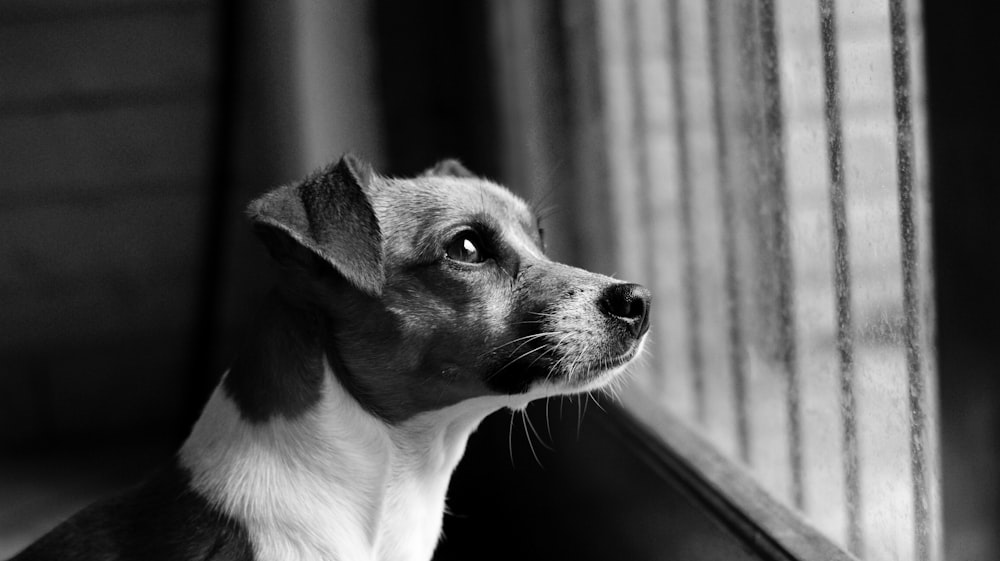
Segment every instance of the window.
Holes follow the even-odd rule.
[[[930,272],[919,9],[915,1],[597,0],[563,3],[558,8],[496,2],[498,53],[508,122],[507,165],[515,181],[570,208],[559,220],[575,235],[554,242],[555,249],[592,268],[649,285],[654,294],[653,334],[646,362],[622,396],[623,407],[659,436],[702,479],[779,541],[824,541],[864,559],[941,559]],[[538,32],[554,21],[562,31],[558,38]]]

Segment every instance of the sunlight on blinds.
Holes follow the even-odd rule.
[[[928,201],[920,59],[920,19],[917,2],[815,1],[608,0],[595,2],[591,32],[597,42],[596,83],[572,82],[580,88],[598,88],[600,100],[586,102],[603,142],[591,144],[607,188],[618,276],[650,285],[655,296],[653,338],[645,366],[630,395],[651,396],[734,460],[745,464],[763,486],[847,550],[864,559],[941,559],[931,315]],[[579,37],[586,22],[569,21],[571,37]]]

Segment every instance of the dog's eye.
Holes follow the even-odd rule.
[[[445,249],[445,253],[446,257],[454,261],[465,263],[479,263],[484,262],[485,258],[482,252],[479,237],[473,232],[463,232],[452,239],[447,245]]]

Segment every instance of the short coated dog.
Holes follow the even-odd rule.
[[[646,288],[550,261],[544,254],[539,224],[524,202],[500,186],[472,175],[454,160],[444,161],[415,179],[382,178],[357,159],[347,156],[298,183],[269,192],[249,206],[249,218],[281,269],[281,280],[268,298],[240,354],[222,380],[174,461],[136,489],[83,510],[19,554],[16,560],[430,560],[438,541],[449,480],[471,433],[485,416],[503,407],[520,408],[538,397],[589,391],[609,384],[641,351],[649,323],[650,296]]]

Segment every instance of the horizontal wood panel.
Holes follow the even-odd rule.
[[[112,16],[139,13],[174,11],[183,11],[202,8],[211,4],[208,0],[46,0],[42,2],[35,0],[4,0],[0,5],[0,25],[32,23],[65,19],[76,19]]]
[[[36,363],[17,359],[12,357],[0,357],[4,364],[0,371],[0,445],[18,443],[43,436],[48,423],[44,416],[44,397],[48,390],[48,385],[43,372],[39,371]]]
[[[118,341],[88,349],[62,354],[49,361],[49,374],[52,384],[53,430],[57,435],[89,437],[148,432],[162,434],[173,427],[182,410],[182,391],[189,367],[191,337],[185,332],[167,332],[155,337]]]
[[[196,283],[191,271],[178,271],[156,277],[121,279],[84,279],[62,291],[40,290],[2,291],[0,297],[5,305],[4,313],[0,318],[0,352],[7,352],[17,349],[58,349],[70,344],[93,344],[116,339],[162,327],[179,329],[191,327],[195,305]]]
[[[165,196],[137,196],[94,205],[60,205],[0,213],[3,234],[0,243],[0,298],[6,311],[0,317],[0,333],[6,334],[0,347],[33,346],[62,342],[98,340],[126,333],[189,325],[193,319],[204,207],[198,192],[185,194]]]
[[[36,196],[48,199],[61,192],[70,195],[79,192],[81,183],[99,191],[102,185],[118,186],[156,181],[203,177],[207,172],[209,114],[206,102],[188,101],[145,107],[127,107],[77,114],[72,113],[0,118],[0,167],[3,171],[5,197],[19,200]]]
[[[0,378],[0,443],[16,444],[35,439],[65,439],[75,437],[112,439],[124,434],[170,429],[181,410],[181,383],[189,366],[191,337],[184,331],[166,331],[161,333],[122,337],[108,342],[29,353],[5,354],[0,359],[14,369],[4,371]]]
[[[190,89],[193,85],[205,90],[210,70],[211,52],[210,21],[208,9],[187,11],[140,13],[126,17],[71,20],[5,27],[0,32],[0,76],[17,77],[0,81],[0,112],[9,113],[23,106],[33,110],[39,107],[58,108],[64,99],[82,96],[100,96],[119,91],[172,91]]]
[[[859,561],[817,530],[796,511],[789,508],[761,485],[751,473],[734,463],[683,421],[649,398],[649,392],[634,383],[626,387],[622,398],[628,410],[609,406],[611,422],[607,426],[613,429],[626,445],[676,485],[686,489],[688,495],[749,548],[763,558],[788,561],[821,559],[831,561]]]

